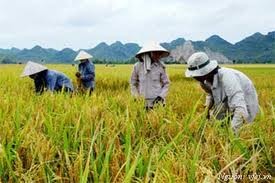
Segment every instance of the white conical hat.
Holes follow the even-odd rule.
[[[141,56],[139,55],[144,53],[157,51],[158,52],[162,52],[164,53],[163,57],[165,57],[169,55],[169,51],[164,48],[159,44],[154,42],[150,42],[150,43],[145,44],[139,51],[136,55],[136,57]]]
[[[25,67],[23,73],[22,71],[21,77],[29,76],[40,72],[48,69],[47,68],[47,67],[44,66],[40,64],[30,61],[28,61]]]
[[[76,57],[75,60],[76,61],[87,59],[89,59],[93,57],[93,56],[86,52],[82,50],[81,50]]]

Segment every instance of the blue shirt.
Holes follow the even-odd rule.
[[[45,88],[50,91],[61,91],[63,87],[65,91],[73,91],[73,86],[71,80],[64,74],[60,72],[53,70],[47,70],[43,72],[38,74],[34,81],[35,83],[35,88],[36,92],[38,92],[42,93],[44,91],[44,87]]]
[[[83,84],[85,88],[90,89],[94,89],[95,85],[94,87],[95,75],[95,69],[94,64],[88,61],[84,62],[83,62],[79,64],[78,69],[81,74],[81,78],[82,84]]]

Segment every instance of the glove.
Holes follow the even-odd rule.
[[[142,97],[138,96],[134,96],[134,102],[138,102],[143,100]]]
[[[81,77],[81,73],[80,72],[76,72],[75,75],[77,78]]]
[[[163,103],[164,101],[164,99],[162,97],[158,96],[153,102],[154,105],[159,103]]]

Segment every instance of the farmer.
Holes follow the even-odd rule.
[[[168,92],[169,84],[170,82],[165,69],[165,65],[159,59],[169,56],[169,52],[158,44],[154,43],[145,45],[136,55],[136,57],[140,61],[135,64],[133,69],[130,82],[131,88],[131,94],[135,97],[141,96],[145,98],[146,103],[145,104],[146,110],[153,109],[154,105],[158,103],[165,105],[165,98]]]
[[[45,89],[52,92],[57,91],[73,92],[73,86],[69,78],[64,74],[60,72],[54,70],[50,70],[46,67],[37,63],[29,61],[26,65],[22,74],[21,77],[29,76],[30,78],[34,80],[35,88],[35,92],[41,94],[43,93]]]
[[[80,61],[80,63],[78,67],[78,72],[75,74],[77,78],[78,84],[78,89],[84,91],[89,91],[90,96],[93,90],[94,90],[95,84],[95,68],[93,64],[88,60],[92,58],[92,55],[91,55],[84,51],[80,51],[77,56],[76,55],[75,61]]]
[[[232,69],[227,68],[219,67],[216,60],[209,60],[208,56],[203,52],[197,52],[192,55],[188,60],[188,68],[185,73],[186,77],[192,77],[199,82],[201,86],[207,94],[206,99],[206,105],[208,113],[207,118],[210,119],[210,109],[213,117],[219,120],[225,119],[229,119],[231,122],[231,127],[236,134],[242,125],[244,121],[251,123],[254,119],[259,109],[258,99],[256,91],[254,86],[251,80],[244,74],[239,71]]]

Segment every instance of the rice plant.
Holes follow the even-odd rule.
[[[170,182],[234,182],[233,176],[243,176],[240,182],[256,182],[265,176],[266,183],[274,181],[275,163],[275,65],[238,65],[234,66],[248,75],[254,82],[258,92],[261,108],[261,112],[252,125],[245,124],[242,128],[239,136],[235,136],[228,126],[223,125],[222,121],[206,121],[205,112],[202,106],[204,102],[204,94],[197,83],[193,80],[184,78],[183,73],[186,66],[178,65],[168,65],[167,69],[171,82],[166,108],[157,107],[152,111],[146,112],[143,100],[135,100],[130,96],[129,80],[132,69],[132,65],[119,65],[115,67],[106,67],[102,65],[96,65],[96,88],[92,96],[86,95],[49,94],[37,95],[33,92],[34,87],[30,78],[19,78],[23,65],[0,65],[0,182],[7,182]],[[72,78],[76,82],[74,76],[75,68],[69,65],[49,65],[49,68],[60,70]]]

